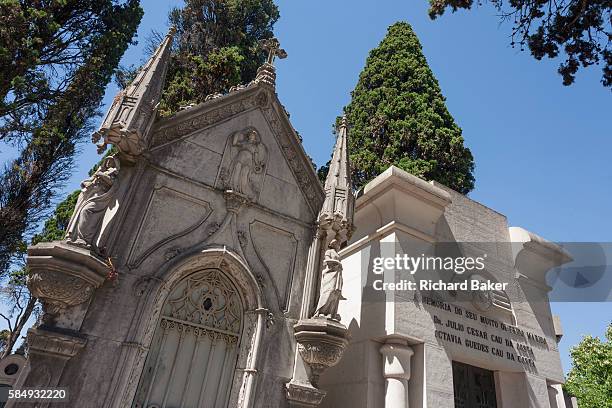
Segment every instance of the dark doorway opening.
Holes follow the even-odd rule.
[[[453,370],[453,381],[455,408],[497,408],[496,401],[496,395],[494,375],[492,371],[454,361],[452,364]]]

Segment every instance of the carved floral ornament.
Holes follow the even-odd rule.
[[[41,301],[45,314],[44,318],[52,318],[65,309],[87,302],[91,297],[95,289],[102,285],[108,274],[108,265],[98,258],[94,256],[87,250],[56,241],[49,243],[41,243],[28,249],[28,263],[29,273],[27,279],[27,285],[33,295]]]
[[[309,366],[311,371],[310,380],[314,387],[318,387],[318,381],[321,374],[327,369],[336,365],[340,360],[348,344],[348,337],[345,329],[339,325],[335,328],[327,328],[327,331],[323,330],[315,331],[321,328],[310,327],[311,330],[300,330],[296,331],[296,339],[298,343],[298,350],[305,363]]]
[[[178,123],[168,127],[162,128],[154,132],[153,137],[152,146],[155,147],[165,144],[194,132],[208,127],[238,114],[257,107],[264,107],[268,105],[269,101],[268,91],[262,90],[243,99],[231,103],[225,104],[210,110],[201,115],[186,118],[184,121],[177,118],[169,119],[172,121],[178,121]]]
[[[167,318],[189,323],[215,331],[237,336],[240,332],[242,319],[242,310],[241,301],[238,293],[226,276],[218,269],[208,269],[192,274],[185,278],[183,286],[174,298],[168,299],[164,314]]]
[[[343,350],[343,346],[340,344],[327,344],[318,342],[316,343],[306,343],[298,345],[299,351],[306,362],[319,374],[328,368],[337,364],[342,356]]]
[[[43,274],[39,273],[30,274],[28,278],[28,286],[33,295],[42,301],[46,313],[56,314],[68,307],[75,306],[85,302],[90,298],[95,288],[93,284],[84,280],[77,276],[71,276],[61,272],[49,270]]]

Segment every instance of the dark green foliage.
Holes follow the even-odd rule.
[[[0,140],[16,143],[28,140],[32,131],[45,119],[48,109],[61,98],[81,66],[91,55],[100,37],[123,21],[127,23],[132,19],[140,20],[141,11],[136,0],[126,0],[123,6],[112,0],[83,0],[37,1],[0,0]],[[114,20],[114,16],[129,11],[132,15]],[[116,40],[123,41],[119,35]]]
[[[46,221],[42,232],[33,236],[31,244],[35,245],[40,242],[49,242],[63,239],[71,217],[74,211],[78,197],[81,191],[79,190],[74,190],[66,199],[59,203],[50,218]]]
[[[564,52],[565,60],[560,66],[558,72],[562,75],[564,85],[571,85],[580,66],[601,65],[603,73],[602,84],[607,87],[612,87],[612,0],[515,0],[505,3],[501,0],[489,0],[498,10],[503,21],[513,21],[512,46],[519,45],[522,51],[526,45],[535,58],[540,60],[544,57],[555,58]],[[454,11],[460,9],[471,9],[474,4],[473,0],[429,0],[431,5],[430,10],[430,17],[435,18],[443,14],[446,8],[450,8]]]
[[[424,179],[437,181],[465,194],[474,188],[473,158],[469,149],[465,147],[461,131],[446,108],[445,101],[438,84],[422,52],[420,43],[409,24],[400,21],[390,27],[386,36],[379,46],[371,51],[356,87],[352,93],[352,100],[345,110],[350,125],[349,140],[350,156],[355,187],[359,188],[392,165],[396,166]]]
[[[590,336],[584,337],[580,343],[571,349],[572,367],[568,375],[564,388],[570,395],[577,397],[580,408],[612,408],[612,322],[607,328],[604,340]]]
[[[324,185],[326,180],[327,175],[329,171],[330,162],[329,160],[326,164],[318,168],[317,173],[318,178],[322,185]]]
[[[184,8],[172,10],[170,20],[177,28],[174,50],[166,81],[166,86],[159,111],[163,115],[170,115],[186,104],[203,102],[206,95],[226,91],[232,86],[248,82],[255,78],[257,69],[265,60],[265,54],[258,47],[259,40],[273,36],[272,29],[279,16],[278,9],[272,0],[187,0]]]
[[[138,73],[139,68],[132,66],[128,67],[120,66],[115,73],[114,77],[114,81],[117,86],[122,90],[126,89],[136,77]]]
[[[95,118],[106,86],[110,80],[123,54],[132,40],[142,16],[139,0],[130,0],[118,6],[111,1],[98,3],[107,3],[103,15],[97,16],[104,25],[104,30],[93,36],[81,50],[83,61],[70,75],[68,85],[43,112],[42,119],[27,135],[26,142],[15,160],[6,166],[0,176],[0,223],[3,227],[0,231],[0,274],[6,274],[11,262],[24,246],[25,236],[33,231],[47,211],[56,191],[70,174],[76,144],[90,136],[91,120]]]

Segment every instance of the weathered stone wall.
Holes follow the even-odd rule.
[[[379,350],[385,342],[402,343],[412,348],[411,373],[407,388],[411,407],[454,407],[452,361],[457,361],[495,371],[499,407],[549,407],[547,385],[564,382],[551,314],[544,286],[534,280],[516,278],[515,260],[506,217],[437,183],[426,183],[397,169],[387,171],[364,189],[365,193],[357,200],[355,221],[358,232],[350,245],[342,252],[345,284],[344,295],[348,300],[341,302],[340,312],[343,323],[350,327],[351,342],[341,362],[324,375],[320,386],[329,392],[323,403],[324,407],[385,407],[385,385],[382,356]],[[392,257],[396,254],[431,255],[436,251],[434,244],[440,242],[456,243],[457,254],[477,256],[487,252],[486,267],[481,274],[494,280],[511,283],[506,292],[512,303],[512,311],[497,307],[482,307],[467,299],[452,300],[447,294],[421,291],[377,291],[372,288],[374,280],[383,278],[372,273],[373,258]],[[413,279],[408,272],[395,270],[384,274],[385,282],[403,279]],[[460,337],[460,345],[439,332]],[[442,301],[448,309],[427,299]],[[522,330],[522,335],[513,331],[511,326]],[[478,336],[486,333],[486,339]]]
[[[135,385],[128,375],[145,360],[150,338],[146,338],[153,299],[175,270],[175,266],[207,248],[225,248],[242,258],[260,286],[267,321],[261,338],[256,379],[255,406],[285,407],[284,384],[291,378],[295,345],[292,326],[299,317],[303,275],[315,217],[322,200],[321,188],[311,183],[315,171],[304,167],[304,155],[290,138],[298,139],[283,121],[284,113],[274,100],[255,101],[254,91],[248,89],[245,96],[233,96],[179,113],[176,117],[162,122],[153,129],[154,146],[148,155],[148,160],[140,160],[123,171],[122,210],[115,222],[107,248],[119,273],[118,282],[105,284],[95,292],[80,330],[87,338],[87,346],[67,363],[59,385],[71,387],[71,406],[105,407],[125,404],[120,394],[132,391]],[[232,137],[245,129],[254,130],[260,138],[255,141],[263,168],[257,173],[253,172],[241,196],[249,195],[248,202],[238,206],[223,190],[238,188],[222,173],[231,171],[242,145],[233,145]],[[205,126],[211,116],[219,121]],[[229,118],[220,117],[229,110]],[[196,126],[190,131],[184,131],[189,126]]]

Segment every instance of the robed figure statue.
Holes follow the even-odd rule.
[[[339,301],[345,299],[342,295],[342,288],[343,284],[342,273],[342,266],[338,252],[340,249],[340,242],[334,238],[329,244],[328,248],[325,253],[324,260],[324,268],[322,272],[321,281],[318,304],[314,316],[326,316],[339,321],[340,317],[337,312]]]
[[[89,248],[96,248],[96,238],[98,237],[106,210],[111,202],[119,186],[118,179],[118,175],[120,167],[119,159],[114,156],[108,156],[103,162],[93,175],[81,183],[81,192],[78,198],[73,215],[68,226],[66,236],[67,241],[73,244]]]
[[[229,179],[229,187],[234,191],[253,199],[257,197],[261,177],[264,173],[268,156],[266,147],[261,142],[261,138],[257,131],[253,128],[249,128],[233,135],[232,148],[235,154],[231,164],[231,173]]]

